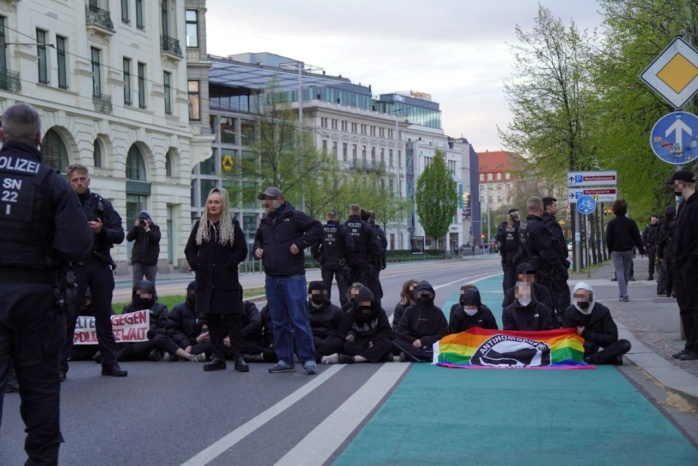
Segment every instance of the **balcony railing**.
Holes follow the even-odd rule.
[[[100,95],[93,96],[93,103],[97,112],[104,113],[108,113],[106,114],[112,113],[113,108],[110,94],[108,95],[102,94]]]
[[[372,162],[366,161],[358,160],[353,162],[353,169],[368,172],[374,171],[380,173],[385,171],[386,167],[385,162]]]
[[[110,32],[114,33],[114,25],[111,19],[109,11],[100,8],[96,6],[90,5],[86,5],[86,24],[89,26],[97,26]]]
[[[165,35],[161,35],[161,51],[167,53],[174,55],[180,58],[184,56],[178,40],[172,37]]]
[[[20,73],[15,71],[5,69],[0,71],[0,89],[16,93],[21,91]]]

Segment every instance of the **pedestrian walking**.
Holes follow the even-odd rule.
[[[645,251],[636,221],[626,216],[628,205],[626,199],[618,199],[613,203],[612,210],[616,217],[608,223],[606,231],[606,244],[612,260],[619,289],[619,300],[623,302],[629,301],[627,285],[630,278],[632,261],[634,253],[632,248],[637,247],[640,251],[641,255],[645,255]]]

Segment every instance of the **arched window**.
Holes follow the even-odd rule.
[[[507,172],[505,175],[506,180],[509,180],[510,178],[510,173]]]
[[[484,181],[485,177],[484,174],[480,174],[479,179],[481,180],[479,181]]]
[[[65,173],[69,163],[67,150],[63,141],[57,132],[53,129],[49,129],[44,136],[40,149],[43,156],[43,162],[53,168],[60,172]]]
[[[493,178],[493,174],[491,173],[490,172],[487,176],[488,181],[491,181]]]
[[[131,146],[128,152],[126,164],[126,178],[129,180],[146,181],[146,172],[142,154],[135,144]]]
[[[98,139],[95,139],[93,143],[93,163],[95,168],[99,168],[103,167],[103,160],[102,151],[100,143]]]
[[[497,180],[501,180],[502,179],[502,175],[501,173],[497,173],[496,178]]]

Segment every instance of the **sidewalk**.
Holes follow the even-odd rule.
[[[641,368],[659,383],[671,391],[681,396],[698,410],[698,361],[680,361],[670,356],[683,349],[684,341],[681,340],[679,310],[675,299],[656,295],[656,280],[648,281],[648,258],[635,258],[634,263],[636,281],[631,281],[628,288],[631,302],[624,303],[614,299],[602,299],[603,304],[609,308],[618,326],[620,338],[626,339],[632,343],[632,349],[626,356],[632,363]],[[613,291],[612,296],[617,296],[617,282],[609,281],[613,275],[613,266],[608,262],[602,266],[591,269],[591,279],[587,279],[587,273],[570,273],[569,284],[571,289],[580,281],[588,282],[596,290],[610,286]],[[604,294],[608,295],[607,289]]]

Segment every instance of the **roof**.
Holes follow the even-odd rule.
[[[522,169],[525,162],[525,159],[519,154],[515,152],[503,151],[495,151],[491,152],[478,152],[478,173],[514,172]]]

